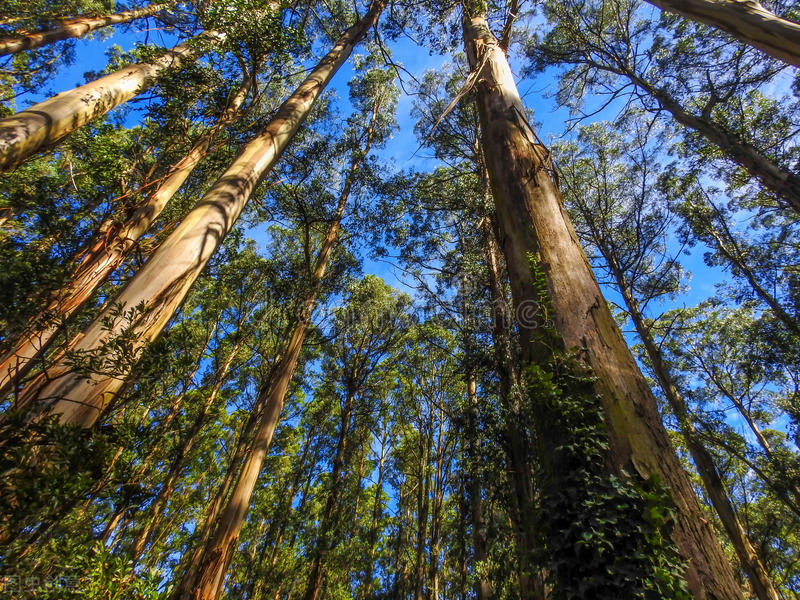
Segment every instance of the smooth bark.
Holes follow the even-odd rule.
[[[265,398],[251,450],[245,462],[228,504],[222,512],[214,533],[204,551],[199,564],[197,585],[185,597],[194,600],[216,600],[221,594],[226,572],[231,560],[240,531],[248,511],[255,485],[278,423],[288,389],[296,368],[329,260],[338,239],[341,221],[353,181],[353,174],[360,166],[363,154],[354,159],[340,195],[335,217],[329,228],[316,259],[312,277],[312,287],[302,306],[298,322],[278,366],[274,380],[269,386],[262,386],[258,395]],[[326,63],[340,66],[355,45],[376,22],[384,5],[380,1],[373,4],[365,17],[343,35],[318,69],[322,68]],[[325,82],[332,76],[331,72],[326,75]],[[309,79],[315,78],[313,72]]]
[[[781,17],[766,9],[761,3],[754,0],[647,0],[652,4],[662,9],[722,30],[742,42],[757,48],[774,58],[800,68],[800,24]]]
[[[81,37],[91,32],[104,27],[127,23],[134,20],[150,16],[170,6],[166,1],[159,3],[153,3],[145,7],[102,16],[86,16],[63,21],[60,27],[44,31],[27,32],[0,37],[0,56],[31,50],[66,39]]]
[[[124,332],[137,336],[126,362],[136,357],[145,345],[156,338],[180,306],[192,285],[236,221],[255,188],[274,165],[330,80],[377,19],[383,6],[380,0],[373,5],[365,17],[345,32],[330,51],[279,109],[262,134],[247,144],[232,165],[130,281],[110,306],[89,325],[75,348],[76,352],[97,352],[111,338]],[[91,427],[122,385],[124,377],[98,374],[90,378],[77,372],[62,360],[29,385],[24,391],[23,401],[32,403],[32,412],[38,414],[43,410],[59,415],[61,423]],[[130,320],[115,318],[114,313],[121,307],[130,310],[140,306],[144,308]],[[108,319],[116,322],[108,328]]]
[[[68,282],[57,291],[46,307],[30,320],[24,332],[0,359],[0,396],[8,394],[39,361],[67,319],[82,307],[102,283],[118,268],[137,246],[137,240],[147,232],[171,199],[208,152],[213,141],[223,128],[236,119],[251,87],[250,77],[245,73],[244,82],[216,123],[199,137],[187,154],[179,162],[172,166],[165,178],[128,219],[119,225],[113,224],[98,234]]]
[[[170,68],[175,68],[197,56],[201,47],[207,42],[221,42],[225,35],[218,32],[206,32],[173,48],[151,62],[129,65],[84,85],[61,93],[0,121],[0,172],[12,170],[33,154],[51,147],[70,133],[110,111],[152,86],[160,75]]]
[[[535,259],[544,275],[552,313],[552,325],[567,348],[578,348],[596,378],[595,388],[603,407],[611,449],[611,468],[616,472],[627,471],[649,481],[654,475],[668,485],[677,508],[677,521],[672,532],[673,539],[688,564],[687,583],[697,599],[742,600],[743,596],[711,526],[704,516],[689,480],[679,462],[658,414],[655,399],[637,366],[609,310],[564,209],[552,176],[547,152],[526,120],[524,109],[505,54],[488,27],[485,16],[479,15],[464,20],[465,41],[470,68],[482,70],[475,91],[482,127],[482,139],[502,238],[501,246],[505,255],[520,332],[520,344],[525,362],[541,359],[543,350],[535,337],[546,316],[539,305],[539,293],[530,262]]]
[[[229,461],[224,478],[209,504],[203,519],[198,525],[200,532],[191,551],[185,552],[180,562],[181,567],[175,571],[181,574],[178,584],[169,598],[173,600],[190,597],[191,591],[196,587],[201,560],[220,513],[223,508],[238,475],[240,467],[252,445],[252,440],[258,421],[258,416],[263,407],[254,407],[239,435]]]

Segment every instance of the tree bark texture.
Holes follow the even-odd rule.
[[[176,68],[198,56],[198,47],[209,41],[221,42],[225,36],[217,32],[206,32],[173,48],[151,62],[129,65],[84,85],[61,93],[0,121],[0,172],[12,170],[33,154],[51,147],[70,133],[110,111],[152,86],[163,72],[171,68]]]
[[[27,32],[0,37],[0,56],[31,50],[66,39],[81,37],[91,32],[104,27],[127,23],[134,20],[150,16],[171,6],[165,2],[161,3],[156,2],[142,8],[125,11],[109,15],[80,17],[63,21],[60,27],[43,31]]]
[[[506,56],[488,27],[485,16],[465,17],[464,32],[470,68],[481,70],[475,90],[481,122],[483,143],[502,239],[501,246],[505,255],[520,332],[523,361],[536,358],[535,332],[544,316],[538,304],[539,294],[530,263],[535,258],[543,272],[552,309],[553,326],[568,349],[577,348],[597,379],[594,386],[602,404],[614,469],[636,473],[646,481],[655,476],[669,486],[679,517],[671,535],[688,565],[687,581],[697,599],[739,600],[743,597],[711,526],[704,517],[698,501],[661,422],[655,399],[639,370],[607,306],[561,202],[560,195],[551,176],[547,152],[528,123]]]

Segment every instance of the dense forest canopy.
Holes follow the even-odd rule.
[[[0,15],[0,597],[45,599],[560,600],[784,600],[800,596],[800,6],[787,0],[460,0],[326,0],[2,0]]]

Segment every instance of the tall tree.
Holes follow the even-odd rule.
[[[132,352],[126,351],[128,362],[134,359],[145,343],[158,336],[221,241],[236,221],[255,188],[276,162],[332,77],[380,15],[383,5],[379,2],[372,5],[369,12],[342,35],[331,50],[284,103],[261,134],[247,144],[235,161],[103,313],[86,329],[73,352],[83,354],[101,351],[121,332],[136,339]],[[76,372],[63,359],[39,378],[30,383],[23,393],[23,402],[29,404],[34,414],[43,411],[58,414],[61,422],[90,427],[122,384],[123,379],[102,374],[90,380]],[[131,323],[113,316],[121,309],[135,312]],[[106,326],[109,318],[116,323],[110,328]]]
[[[147,232],[173,196],[208,152],[214,140],[224,128],[241,116],[241,111],[252,86],[253,75],[245,72],[242,84],[212,127],[202,133],[186,155],[177,163],[170,168],[169,172],[152,193],[136,208],[125,222],[113,225],[104,231],[98,232],[98,239],[91,241],[89,247],[68,282],[57,291],[44,309],[31,318],[27,327],[0,359],[0,394],[5,394],[15,387],[47,349],[64,322],[84,304],[107,278],[125,259],[136,246],[136,241]]]
[[[612,495],[645,494],[643,487],[658,480],[667,486],[664,492],[678,506],[675,525],[670,534],[689,566],[686,579],[695,597],[742,598],[742,593],[712,529],[704,518],[694,492],[660,421],[654,398],[619,332],[569,222],[553,179],[551,158],[529,124],[504,52],[481,10],[464,10],[464,39],[471,68],[481,73],[475,87],[483,143],[512,291],[529,394],[533,407],[547,482],[543,483],[546,502],[555,502],[551,509],[565,511],[571,522],[580,521],[588,499],[594,495],[584,482],[565,475],[582,468],[611,483]],[[637,563],[631,555],[624,562],[635,569],[627,586],[666,585],[672,594],[680,593],[682,570],[666,545],[649,536],[650,546],[643,551],[645,563]],[[572,454],[577,446],[562,443],[573,433],[575,413],[567,407],[578,395],[599,403],[596,420],[589,427],[610,444],[594,466],[587,455]],[[582,535],[570,529],[570,521],[548,523],[545,534],[557,589],[566,590],[582,581],[585,586],[598,575],[590,568],[581,574],[578,570],[587,565],[559,565],[560,552],[573,552],[561,541]],[[639,527],[667,528],[667,523],[644,522],[635,504],[602,508],[618,519],[641,523]],[[563,368],[572,369],[580,381],[579,368],[589,368],[595,383],[576,389],[557,375]],[[661,560],[672,566],[665,581],[653,567]],[[580,348],[583,359],[561,355],[570,348]],[[568,500],[564,495],[571,488],[577,495]],[[625,536],[618,524],[613,536]],[[609,459],[614,468],[606,472]]]
[[[720,475],[713,456],[701,440],[687,404],[679,390],[670,366],[665,359],[644,311],[655,300],[675,294],[680,289],[682,272],[675,257],[667,254],[667,239],[674,220],[656,191],[657,159],[648,148],[648,137],[642,132],[634,131],[628,140],[601,124],[580,129],[578,144],[558,148],[566,206],[575,216],[577,235],[584,245],[598,255],[595,262],[619,292],[661,389],[676,419],[708,496],[722,523],[757,597],[763,600],[776,600],[779,596],[754,546],[750,540]]]
[[[45,45],[71,38],[80,37],[101,28],[130,22],[139,19],[151,16],[170,7],[170,2],[154,2],[144,7],[123,11],[115,14],[77,17],[63,21],[59,27],[52,29],[31,32],[27,31],[0,38],[0,56],[35,49]]]
[[[667,114],[684,128],[693,147],[697,138],[704,140],[710,148],[696,153],[697,158],[713,157],[715,161],[732,163],[760,182],[773,198],[760,201],[800,210],[800,180],[791,157],[797,142],[790,131],[782,132],[784,123],[794,120],[791,112],[761,101],[759,89],[776,78],[781,69],[750,48],[741,46],[697,26],[666,18],[658,22],[648,19],[637,0],[600,0],[582,8],[568,3],[549,3],[545,8],[551,25],[542,41],[530,44],[528,51],[536,69],[555,64],[569,66],[560,79],[559,100],[580,110],[585,92],[590,90],[605,93],[609,106],[618,98],[633,98],[652,114]],[[687,160],[696,160],[692,153],[686,156]]]
[[[169,50],[154,60],[127,66],[84,85],[61,93],[7,118],[0,120],[0,171],[10,171],[35,153],[52,146],[72,132],[137,95],[155,84],[159,75],[170,68],[177,68],[185,61],[190,61],[197,57],[205,45],[219,43],[226,38],[222,32],[208,32],[200,35]]]
[[[299,300],[298,307],[299,315],[280,361],[270,379],[261,383],[256,405],[259,415],[251,450],[227,505],[220,515],[220,521],[203,554],[198,580],[193,593],[195,598],[215,598],[219,595],[233,550],[249,506],[255,485],[285,402],[286,395],[299,359],[332,252],[337,244],[343,214],[363,161],[378,136],[383,134],[378,125],[381,106],[392,104],[385,86],[377,72],[372,71],[373,84],[366,107],[369,115],[363,131],[363,147],[354,147],[337,202],[336,211],[322,242],[309,276],[310,280],[307,295]],[[379,11],[371,18],[376,19]]]
[[[651,0],[653,4],[664,10],[719,28],[741,41],[751,45],[778,59],[800,68],[800,24],[790,19],[782,17],[766,8],[759,2],[755,1],[743,3],[726,0],[721,2],[710,0]]]

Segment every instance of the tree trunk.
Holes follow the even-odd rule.
[[[368,546],[369,552],[364,577],[362,581],[363,591],[362,596],[365,600],[371,598],[372,594],[374,574],[374,562],[380,528],[380,522],[383,512],[383,484],[387,454],[387,448],[388,440],[385,435],[381,440],[381,451],[378,464],[378,474],[373,502],[372,520],[368,536]]]
[[[210,41],[221,42],[225,35],[218,32],[207,32],[175,47],[151,62],[129,65],[84,85],[59,94],[7,118],[0,120],[0,172],[12,170],[34,153],[49,148],[70,133],[117,107],[153,85],[160,74],[170,68],[175,68],[198,55],[198,45]]]
[[[124,360],[129,361],[137,356],[146,343],[155,339],[181,304],[193,283],[238,218],[254,189],[276,162],[330,80],[377,19],[383,7],[383,0],[377,0],[364,18],[345,32],[330,51],[279,109],[262,134],[247,144],[232,165],[126,286],[111,305],[88,326],[75,351],[99,350],[109,339],[125,330],[136,334],[136,340]],[[99,374],[91,378],[76,372],[62,360],[29,385],[23,392],[24,401],[47,404],[33,408],[34,414],[44,409],[59,415],[61,423],[91,427],[120,386],[124,377]],[[118,319],[110,329],[106,322],[120,306],[128,310],[142,305],[147,309],[127,326],[124,319]]]
[[[164,482],[155,498],[148,509],[149,517],[143,516],[145,524],[135,540],[131,550],[131,557],[135,564],[141,555],[154,530],[182,472],[187,458],[193,447],[198,435],[205,424],[208,412],[214,405],[226,379],[242,342],[237,342],[233,346],[221,366],[214,375],[214,383],[207,399],[203,404],[192,425],[186,433],[171,464]]]
[[[721,29],[740,41],[759,49],[774,58],[800,68],[800,24],[781,17],[763,7],[760,3],[754,0],[647,0],[652,4],[663,10]]]
[[[77,38],[103,27],[127,23],[134,20],[150,16],[168,7],[170,3],[164,2],[162,3],[153,3],[143,8],[125,11],[116,14],[101,16],[88,16],[65,20],[60,27],[49,30],[14,34],[0,38],[0,56],[38,48],[56,42],[71,38]]]
[[[624,470],[648,481],[655,476],[668,485],[677,509],[677,521],[672,534],[679,551],[689,563],[688,582],[695,597],[722,600],[739,600],[743,597],[712,528],[704,516],[688,478],[680,464],[658,414],[656,402],[613,319],[560,201],[560,196],[548,171],[548,156],[529,124],[504,52],[489,29],[484,15],[465,17],[464,30],[468,60],[473,69],[482,69],[475,90],[482,128],[482,137],[499,223],[520,334],[520,345],[526,365],[542,357],[542,351],[550,351],[536,337],[546,318],[552,316],[554,328],[566,348],[578,348],[596,378],[593,386],[602,404],[611,451],[609,467],[617,474]],[[552,315],[544,313],[539,290],[530,261],[535,260],[544,275]],[[542,434],[547,432],[545,423],[538,423]]]
[[[781,167],[753,146],[715,123],[709,118],[692,114],[664,90],[658,88],[635,73],[628,65],[624,65],[618,73],[626,77],[656,100],[661,108],[669,112],[678,123],[697,132],[719,147],[722,152],[756,178],[767,188],[786,201],[793,210],[800,212],[800,176]]]
[[[263,385],[258,395],[265,397],[264,408],[250,454],[244,464],[234,491],[204,552],[200,565],[198,586],[184,597],[196,600],[216,600],[221,593],[226,571],[232,557],[236,542],[249,507],[256,482],[280,416],[288,389],[296,367],[329,259],[338,236],[341,221],[352,182],[352,170],[340,195],[336,216],[327,233],[316,259],[312,288],[302,307],[299,320],[278,367],[274,384],[265,389]],[[309,111],[312,103],[338,68],[346,59],[354,46],[377,20],[383,7],[383,1],[372,4],[369,12],[359,23],[347,30],[333,49],[295,94],[303,93],[305,110],[303,116]],[[353,170],[359,167],[361,159],[356,159],[351,166]],[[295,120],[294,130],[300,123]]]
[[[645,322],[638,304],[620,269],[613,269],[615,278],[638,335],[644,346],[660,386],[672,409],[709,498],[718,515],[757,597],[761,600],[780,600],[768,574],[740,521],[717,469],[714,459],[699,439],[687,405],[675,384],[668,365]]]
[[[444,415],[444,407],[440,404],[439,409],[438,428],[436,446],[436,468],[434,476],[430,531],[429,554],[430,558],[429,577],[430,587],[429,600],[439,600],[439,590],[440,568],[439,564],[440,552],[441,520],[441,511],[444,498],[444,485],[450,469],[445,467]]]
[[[200,136],[186,156],[173,166],[157,189],[135,211],[123,224],[113,226],[99,234],[64,287],[60,289],[44,309],[30,320],[24,332],[0,360],[0,396],[9,393],[40,359],[67,319],[84,305],[97,289],[124,261],[136,247],[137,240],[148,231],[174,194],[178,191],[200,161],[205,157],[214,138],[227,125],[235,120],[251,88],[251,78],[244,72],[244,82],[214,126]]]
[[[295,497],[302,483],[302,478],[306,470],[306,466],[314,435],[313,425],[308,432],[288,490],[282,496],[268,530],[262,538],[262,542],[257,563],[252,561],[255,565],[255,577],[250,577],[246,584],[245,598],[258,598],[262,596],[261,591],[266,583],[268,573],[272,577],[280,547],[286,533],[287,526],[294,504]],[[269,564],[265,572],[264,565],[268,553],[270,557]],[[311,468],[318,457],[314,454]]]
[[[354,407],[354,391],[348,390],[347,397],[341,413],[338,439],[330,476],[331,484],[320,519],[320,526],[315,547],[313,551],[310,572],[303,598],[307,600],[318,600],[321,591],[326,557],[334,543],[331,538],[331,534],[336,525],[337,505],[340,499],[341,487],[349,443],[349,436],[351,429],[351,420]]]
[[[492,337],[495,357],[494,361],[499,381],[500,397],[510,418],[506,418],[503,426],[504,448],[510,469],[510,479],[513,485],[512,496],[514,505],[510,514],[516,535],[518,579],[521,599],[543,600],[546,596],[542,577],[536,574],[534,563],[534,541],[536,532],[533,477],[529,462],[530,444],[520,411],[517,389],[519,380],[511,337],[508,327],[510,323],[505,292],[501,283],[501,264],[496,221],[491,215],[482,219],[483,239],[489,285],[493,309]]]
[[[186,567],[175,569],[181,573],[180,579],[170,598],[176,600],[190,597],[191,591],[196,587],[199,574],[200,563],[207,545],[216,525],[218,517],[238,473],[241,464],[251,446],[251,441],[258,422],[258,416],[263,408],[255,405],[237,440],[222,482],[208,507],[202,523],[198,525],[200,533],[191,552],[187,551],[181,559],[180,563]]]
[[[467,375],[467,391],[469,403],[468,428],[470,435],[468,446],[470,465],[467,473],[468,481],[467,486],[469,501],[472,535],[473,557],[475,567],[488,559],[487,542],[484,528],[483,505],[481,493],[481,483],[477,467],[480,463],[480,457],[478,433],[478,419],[479,415],[476,377],[474,371],[469,371]],[[477,600],[489,600],[492,596],[491,582],[484,577],[476,577],[474,585]]]
[[[418,446],[419,460],[419,479],[417,483],[417,508],[416,547],[414,569],[414,600],[425,600],[424,590],[425,576],[425,553],[428,525],[428,517],[430,506],[430,495],[431,479],[427,468],[430,456],[430,441],[429,434],[424,433],[424,426],[419,429],[420,442]]]

